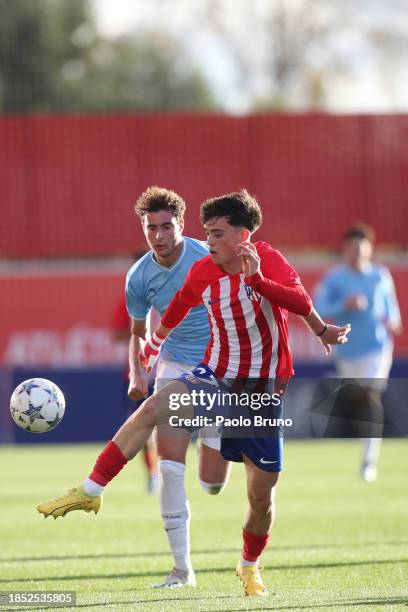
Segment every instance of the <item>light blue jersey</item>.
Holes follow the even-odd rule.
[[[152,306],[162,315],[177,291],[182,287],[190,267],[197,261],[207,256],[209,251],[206,243],[187,237],[183,237],[183,248],[179,259],[169,268],[161,266],[155,259],[152,250],[136,262],[128,272],[126,282],[126,300],[128,312],[133,319],[144,320]],[[195,365],[202,360],[210,336],[207,311],[203,305],[193,308],[184,320],[168,337],[163,344],[160,354],[161,358],[188,364]]]
[[[348,343],[335,347],[336,355],[342,358],[357,359],[375,351],[380,351],[388,346],[392,339],[387,328],[387,321],[397,326],[400,322],[400,313],[392,277],[389,271],[386,267],[370,263],[363,271],[358,271],[344,264],[335,267],[326,274],[316,289],[314,300],[314,305],[316,309],[323,318],[331,318],[339,327],[349,322],[352,327]],[[366,310],[349,310],[345,309],[345,303],[348,298],[358,294],[364,294],[369,302]]]

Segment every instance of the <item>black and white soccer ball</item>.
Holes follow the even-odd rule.
[[[65,399],[63,393],[57,385],[49,380],[41,378],[34,378],[24,381],[18,385],[11,396],[10,405],[10,409],[11,415],[15,423],[21,428],[32,433],[45,433],[55,428],[63,418],[65,410]]]

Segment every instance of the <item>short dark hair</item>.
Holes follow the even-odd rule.
[[[371,226],[364,223],[357,223],[352,226],[344,233],[343,240],[345,242],[354,239],[359,239],[361,240],[366,239],[373,245],[375,241],[375,231]]]
[[[151,186],[140,195],[134,207],[136,214],[140,217],[141,221],[146,214],[164,210],[170,212],[179,221],[183,219],[186,206],[185,202],[181,196],[171,190],[155,186]]]
[[[241,226],[246,228],[252,233],[262,225],[262,214],[260,206],[255,198],[244,189],[238,192],[234,192],[206,200],[200,207],[200,220],[203,225],[211,219],[219,217],[226,217],[230,225],[237,227]]]

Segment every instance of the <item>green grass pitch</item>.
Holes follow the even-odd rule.
[[[149,587],[168,572],[171,566],[166,539],[161,527],[157,497],[147,495],[140,458],[131,463],[111,485],[105,496],[104,507],[98,516],[74,512],[63,519],[44,519],[34,510],[37,503],[60,492],[66,486],[76,484],[89,473],[99,446],[0,447],[1,482],[0,561],[0,590],[77,591],[77,610],[158,610],[162,611],[309,610],[408,610],[408,448],[405,440],[386,440],[383,445],[378,482],[365,484],[357,476],[360,448],[359,441],[327,441],[287,442],[285,452],[285,469],[277,492],[277,517],[269,548],[263,558],[263,575],[270,592],[269,598],[245,598],[234,572],[241,545],[241,526],[246,505],[243,467],[235,464],[227,489],[218,497],[207,496],[200,488],[197,477],[196,449],[192,447],[189,455],[187,485],[192,509],[192,550],[198,585],[196,589],[154,590]],[[12,610],[28,609],[17,605]]]

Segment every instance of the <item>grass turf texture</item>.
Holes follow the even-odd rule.
[[[243,610],[408,610],[408,514],[407,491],[408,456],[405,440],[386,440],[383,445],[379,477],[377,483],[367,484],[356,478],[361,446],[357,441],[286,442],[285,471],[278,487],[277,502],[278,513],[269,548],[263,558],[263,576],[271,595],[267,598],[245,598],[234,570],[241,548],[241,526],[246,505],[243,467],[235,464],[228,488],[218,497],[207,496],[200,488],[197,477],[196,450],[192,448],[189,455],[187,484],[192,510],[192,550],[198,585],[196,589],[154,590],[149,587],[172,568],[166,538],[161,527],[157,497],[145,494],[145,481],[140,459],[133,461],[111,485],[105,497],[105,504],[98,516],[75,512],[62,519],[44,519],[34,510],[37,503],[60,492],[64,486],[77,484],[88,472],[99,449],[94,446],[0,447],[1,482],[0,561],[0,591],[53,591],[68,590],[77,592],[77,610],[222,610],[226,611]],[[16,604],[14,610],[28,609]]]

